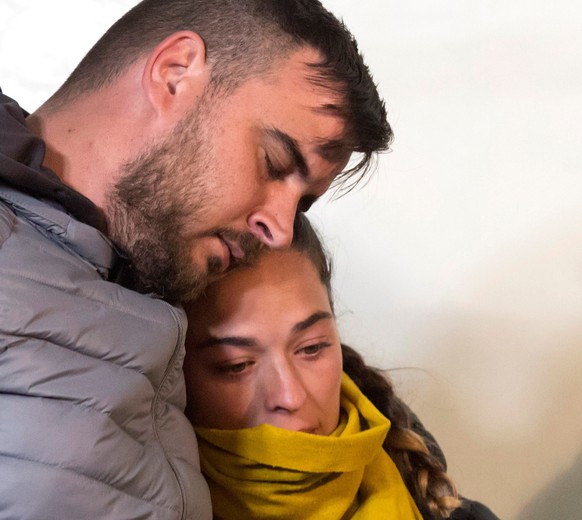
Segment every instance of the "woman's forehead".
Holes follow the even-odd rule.
[[[311,301],[329,307],[326,289],[320,280],[317,272],[311,261],[304,255],[292,250],[285,251],[269,251],[262,254],[257,263],[252,266],[240,268],[228,274],[208,287],[205,294],[190,308],[189,313],[194,319],[214,322],[236,316],[245,316],[260,308],[263,312],[274,311],[283,312],[284,308],[289,308],[294,304]],[[270,304],[278,308],[269,309]]]

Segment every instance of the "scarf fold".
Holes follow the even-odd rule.
[[[371,520],[423,520],[396,467],[382,446],[391,423],[370,402],[344,372],[341,390],[341,416],[339,425],[329,437],[286,430],[267,425],[237,430],[222,430],[197,427],[201,466],[210,488],[215,519],[226,520],[264,519]]]

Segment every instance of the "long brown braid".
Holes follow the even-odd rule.
[[[361,356],[353,348],[342,344],[344,370],[354,381],[364,394],[391,422],[391,427],[383,446],[395,463],[401,474],[408,489],[424,517],[440,520],[449,518],[452,511],[461,505],[455,485],[447,474],[444,456],[433,437],[426,431],[418,419],[401,399],[396,395],[392,383],[385,373],[366,364]],[[302,214],[298,214],[295,222],[292,249],[305,255],[315,267],[322,282],[326,288],[333,310],[333,301],[331,287],[331,262],[323,247],[322,242],[307,218]]]
[[[435,440],[424,428],[418,419],[396,394],[392,383],[388,377],[378,369],[368,366],[358,352],[342,343],[344,370],[383,415],[390,419],[391,427],[383,446],[398,468],[410,492],[420,509],[430,513],[431,517],[437,520],[449,518],[452,511],[461,505],[455,485],[446,472],[445,459]]]

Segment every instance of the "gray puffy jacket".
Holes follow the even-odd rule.
[[[161,519],[211,519],[209,491],[199,471],[196,441],[191,427],[184,416],[185,395],[182,368],[186,322],[184,312],[155,297],[142,295],[105,280],[115,255],[109,240],[96,229],[72,218],[58,206],[35,198],[0,182],[0,520]]]

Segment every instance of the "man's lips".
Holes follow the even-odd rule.
[[[238,264],[244,263],[245,253],[243,249],[237,241],[227,238],[220,234],[217,236],[223,245],[224,253],[221,259],[221,267],[220,272],[225,273]]]
[[[242,265],[249,265],[255,262],[264,245],[253,235],[249,233],[239,233],[228,229],[214,233],[214,236],[219,239],[223,246],[224,253],[221,259],[221,272],[225,272],[231,268]]]
[[[226,244],[229,250],[230,256],[236,260],[236,261],[241,262],[245,258],[245,253],[243,249],[238,242],[228,239],[221,235],[220,236],[221,240]]]

